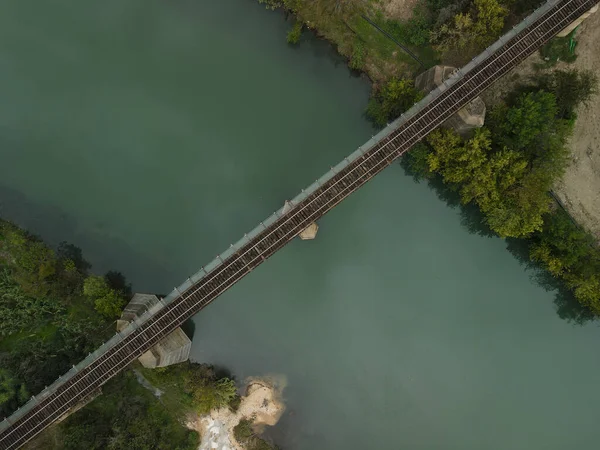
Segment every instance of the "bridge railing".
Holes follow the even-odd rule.
[[[51,385],[32,398],[9,417],[4,419],[0,424],[0,432],[25,415],[42,400],[52,395],[66,382],[84,368],[99,358],[127,336],[132,333],[158,312],[178,298],[185,291],[216,269],[230,256],[248,243],[267,227],[273,223],[284,214],[282,207],[247,234],[180,285],[165,297],[156,305],[148,310],[79,363],[59,378]],[[537,20],[550,9],[556,5],[561,0],[549,0],[484,51],[442,84],[417,103],[413,107],[380,131],[354,152],[339,163],[291,200],[292,208],[313,193],[342,169],[360,157],[401,125],[421,111],[423,107],[439,96],[444,91],[457,82],[461,76],[476,67],[500,48],[517,34]]]

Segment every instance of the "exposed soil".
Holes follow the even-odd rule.
[[[413,8],[417,4],[419,0],[382,0],[381,5],[384,12],[386,16],[392,19],[401,20],[407,20],[412,16]]]
[[[189,417],[187,427],[198,431],[201,436],[201,444],[198,450],[244,450],[242,446],[234,439],[233,429],[241,419],[253,419],[255,428],[259,431],[265,426],[273,426],[278,422],[285,409],[284,405],[281,399],[281,391],[286,383],[273,380],[255,379],[249,381],[238,411],[234,413],[228,407],[213,411],[208,415],[200,417]]]
[[[572,154],[572,162],[566,173],[562,182],[556,187],[555,192],[574,218],[600,240],[600,95],[595,95],[588,104],[579,108],[574,134],[571,140]],[[590,70],[600,76],[600,51],[598,47],[600,40],[600,11],[587,18],[578,30],[576,38],[578,42],[576,50],[578,57],[575,62],[564,67],[573,67],[581,70],[585,69]]]

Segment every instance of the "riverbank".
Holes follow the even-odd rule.
[[[485,126],[466,138],[451,132],[436,131],[404,157],[406,169],[417,177],[438,177],[452,191],[458,191],[461,204],[477,206],[481,213],[481,227],[503,238],[525,240],[529,259],[536,265],[541,265],[551,277],[562,281],[559,290],[566,286],[585,309],[593,315],[600,315],[600,252],[590,235],[568,221],[548,193],[558,185],[565,204],[572,210],[573,201],[564,195],[565,190],[582,193],[591,190],[570,177],[562,180],[570,160],[578,161],[580,157],[570,148],[578,141],[590,141],[580,125],[574,132],[578,110],[590,102],[597,89],[597,76],[591,71],[555,70],[547,60],[558,59],[565,40],[555,39],[541,50],[545,57],[533,56],[484,96],[490,99]],[[375,83],[372,99],[366,112],[373,122],[382,126],[399,116],[419,98],[410,75],[373,70],[373,60],[379,68],[393,63],[402,72],[394,59],[378,50],[376,40],[363,38],[349,25],[354,19],[374,25],[380,37],[401,47],[403,43],[434,50],[443,64],[459,66],[497,39],[509,25],[517,22],[536,6],[535,2],[509,6],[495,0],[474,0],[467,2],[420,0],[413,5],[412,16],[399,21],[391,15],[394,10],[388,1],[383,7],[350,2],[354,8],[325,10],[301,0],[271,0],[271,4],[281,6],[337,45],[340,52],[348,57],[350,67],[365,71]],[[340,36],[328,33],[329,28],[321,25],[323,17],[336,18],[357,34],[359,44],[350,52],[340,45]],[[590,313],[578,312],[573,319],[589,318]],[[322,20],[306,21],[311,13]],[[586,156],[591,157],[594,152],[588,145]],[[360,60],[357,64],[356,48],[360,48]],[[421,71],[428,66],[420,61]],[[588,120],[583,125],[593,126]]]
[[[267,449],[272,447],[256,435],[267,426],[274,426],[279,420],[285,409],[282,399],[282,386],[277,386],[272,380],[260,379],[253,379],[248,382],[237,409],[226,407],[211,411],[209,414],[201,416],[191,416],[186,425],[191,429],[195,430],[201,435],[201,443],[197,450],[250,450],[258,445],[254,442],[248,442],[250,437],[255,441],[261,440],[261,448]],[[251,427],[253,435],[240,438],[239,427],[237,433],[235,428],[241,425]]]
[[[88,273],[91,266],[84,258],[81,249],[64,242],[54,251],[38,238],[8,222],[0,220],[0,383],[0,415],[5,418],[81,360],[114,333],[114,322],[131,296],[131,291],[123,275],[112,271],[102,276]],[[123,371],[105,384],[94,399],[46,429],[25,447],[31,449],[54,449],[109,448],[113,449],[148,448],[178,448],[182,450],[196,450],[200,436],[184,427],[184,419],[189,413],[208,414],[213,410],[227,410],[238,403],[239,397],[233,380],[216,372],[212,366],[186,362],[173,366],[150,370],[133,363],[135,368]],[[239,412],[245,417],[257,417],[260,423],[274,424],[283,409],[266,383],[253,382],[249,387]]]

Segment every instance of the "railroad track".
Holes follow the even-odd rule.
[[[425,98],[380,134],[373,144],[358,150],[343,161],[291,202],[292,208],[285,213],[280,210],[223,254],[215,261],[170,294],[164,302],[135,322],[89,357],[11,416],[0,424],[0,450],[16,449],[28,441],[92,393],[125,367],[280,249],[310,224],[318,219],[380,172],[467,103],[581,15],[596,4],[598,0],[552,0],[544,5]]]

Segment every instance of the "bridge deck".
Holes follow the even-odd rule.
[[[162,303],[157,305],[121,332],[28,403],[0,425],[0,449],[14,449],[25,443],[134,360],[190,317],[195,314],[295,237],[302,230],[322,216],[380,172],[458,110],[582,14],[596,4],[597,0],[551,0],[470,63],[393,123],[292,200],[292,209],[285,213],[278,211],[166,297]]]

